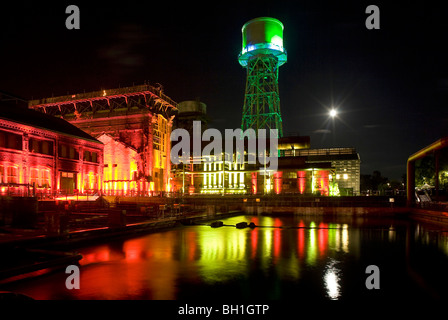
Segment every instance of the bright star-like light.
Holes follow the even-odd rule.
[[[337,111],[335,109],[331,109],[329,113],[332,118],[336,117],[337,113]]]

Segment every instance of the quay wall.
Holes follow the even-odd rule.
[[[448,225],[448,212],[446,211],[431,210],[427,209],[419,208],[409,208],[409,218],[413,220],[427,222],[432,222],[434,223]]]
[[[268,206],[245,206],[242,211],[246,214],[274,214],[272,215],[280,214],[309,215],[343,216],[368,216],[389,217],[399,215],[407,215],[410,211],[404,207],[294,207],[284,206],[280,207]]]

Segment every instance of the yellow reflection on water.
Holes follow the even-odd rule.
[[[316,232],[317,232],[316,228],[316,224],[314,221],[310,223],[309,236],[308,248],[307,253],[307,258],[306,260],[308,265],[314,265],[316,262],[317,257]]]
[[[349,251],[349,239],[348,226],[347,224],[343,224],[342,229],[342,250],[346,253],[350,252]]]
[[[202,279],[208,283],[212,283],[224,281],[233,277],[238,274],[244,273],[247,268],[246,249],[247,231],[228,227],[223,227],[218,229],[206,227],[198,234],[200,256],[198,262],[199,267],[198,271]]]

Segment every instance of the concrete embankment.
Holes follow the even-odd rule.
[[[431,210],[419,208],[410,208],[409,211],[409,218],[413,220],[418,221],[428,222],[446,225],[448,226],[448,212],[442,211]]]
[[[360,216],[383,217],[405,216],[409,214],[409,209],[404,207],[310,207],[268,206],[245,206],[243,212],[246,214],[260,214],[275,215],[280,214],[303,215],[314,215],[337,216]]]

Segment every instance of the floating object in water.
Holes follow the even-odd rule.
[[[253,228],[257,227],[254,222],[250,222],[249,224],[249,228]]]
[[[241,222],[236,224],[236,228],[242,229],[247,227],[248,226],[247,222]]]
[[[213,228],[217,228],[223,226],[223,222],[221,221],[214,221],[209,225]]]

